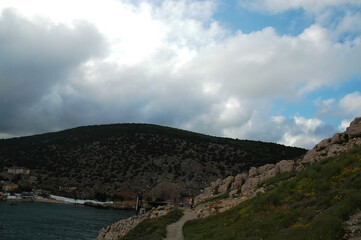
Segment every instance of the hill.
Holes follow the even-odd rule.
[[[244,181],[239,181],[235,178],[228,178],[214,183],[204,191],[210,190],[208,195],[204,193],[198,196],[199,203],[195,211],[201,219],[186,223],[184,230],[185,238],[194,240],[201,239],[266,239],[270,240],[277,239],[304,240],[313,239],[361,239],[361,193],[361,118],[356,118],[344,132],[335,134],[330,138],[323,140],[312,149],[308,151],[304,157],[296,161],[282,161],[274,165],[269,164],[256,168],[251,168],[247,176],[237,175],[243,177]],[[223,193],[212,196],[216,189],[220,189],[225,183],[227,179],[232,179],[233,183],[227,181],[229,188]]]
[[[354,214],[361,205],[361,148],[357,147],[347,153],[343,153],[336,157],[323,159],[300,172],[287,172],[270,179],[261,185],[267,190],[264,194],[259,194],[253,198],[238,205],[223,213],[206,218],[186,223],[184,230],[185,239],[210,239],[234,240],[241,239],[256,239],[275,240],[282,239],[299,240],[318,239],[337,240],[342,239],[347,233],[344,223],[350,215]]]
[[[250,168],[247,173],[240,173],[236,175],[214,181],[197,196],[195,208],[187,209],[199,219],[186,222],[184,226],[180,222],[175,225],[182,229],[186,240],[210,239],[235,240],[253,239],[276,240],[281,239],[300,240],[319,239],[332,240],[345,239],[352,240],[361,239],[361,117],[354,119],[344,133],[335,133],[331,138],[323,140],[301,158],[296,160],[283,160],[275,164],[267,164],[262,166]],[[165,209],[157,209],[158,212],[149,212],[143,222],[136,217],[118,222],[102,229],[96,240],[106,240],[110,236],[116,239],[127,239],[136,235],[138,239],[148,239],[148,229],[155,229],[164,234],[151,239],[163,239],[166,235],[166,227],[162,225],[161,219],[154,218],[159,212],[163,213]]]
[[[63,131],[26,137],[0,140],[0,168],[19,166],[31,169],[31,175],[37,176],[37,180],[30,186],[51,191],[58,194],[82,198],[111,199],[125,199],[134,197],[136,192],[150,192],[157,193],[155,186],[160,183],[167,187],[174,186],[165,183],[174,183],[181,195],[193,195],[206,186],[213,180],[247,170],[252,166],[259,166],[268,163],[274,163],[284,159],[291,159],[304,154],[307,150],[271,143],[215,137],[177,129],[147,124],[110,124],[75,128]],[[21,179],[23,186],[30,182],[25,179]],[[168,197],[157,194],[156,198]]]

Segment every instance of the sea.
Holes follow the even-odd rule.
[[[90,240],[96,238],[100,229],[122,219],[128,218],[134,215],[136,211],[128,210],[99,209],[81,205],[56,203],[36,202],[6,201],[0,201],[0,223],[2,227],[0,230],[0,240]]]

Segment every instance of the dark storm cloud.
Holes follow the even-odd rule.
[[[55,24],[45,19],[29,20],[19,15],[14,11],[10,9],[2,10],[0,21],[0,132],[7,132],[19,127],[19,125],[26,126],[29,119],[22,119],[24,113],[28,113],[34,106],[39,101],[50,92],[53,87],[67,79],[69,73],[82,63],[91,58],[100,56],[105,53],[106,49],[105,41],[94,26],[86,22],[82,21],[76,22],[69,26],[62,24]]]

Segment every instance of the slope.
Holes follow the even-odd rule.
[[[220,239],[225,240],[230,239],[234,240],[239,239],[288,239],[292,240],[311,239],[341,239],[345,234],[343,224],[347,217],[361,207],[361,147],[355,147],[350,152],[341,154],[336,157],[323,159],[300,172],[289,172],[283,173],[263,183],[263,187],[267,190],[264,194],[259,194],[255,197],[223,213],[210,217],[186,223],[184,230],[185,238],[189,240],[206,239]]]
[[[0,167],[20,166],[30,168],[32,172],[38,179],[35,187],[52,191],[59,194],[80,197],[103,199],[125,199],[133,197],[136,192],[148,192],[160,182],[172,182],[177,184],[179,193],[183,195],[194,194],[217,178],[248,170],[249,166],[258,166],[267,163],[273,163],[283,159],[291,159],[305,153],[304,149],[283,146],[278,144],[215,137],[167,127],[147,124],[113,124],[81,127],[53,133],[17,138],[0,140]]]

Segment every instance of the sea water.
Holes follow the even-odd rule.
[[[97,236],[100,229],[122,219],[130,217],[134,215],[136,211],[122,210],[100,209],[80,205],[52,203],[32,202],[0,201],[0,222],[3,228],[0,231],[0,240],[89,240],[93,239]]]

